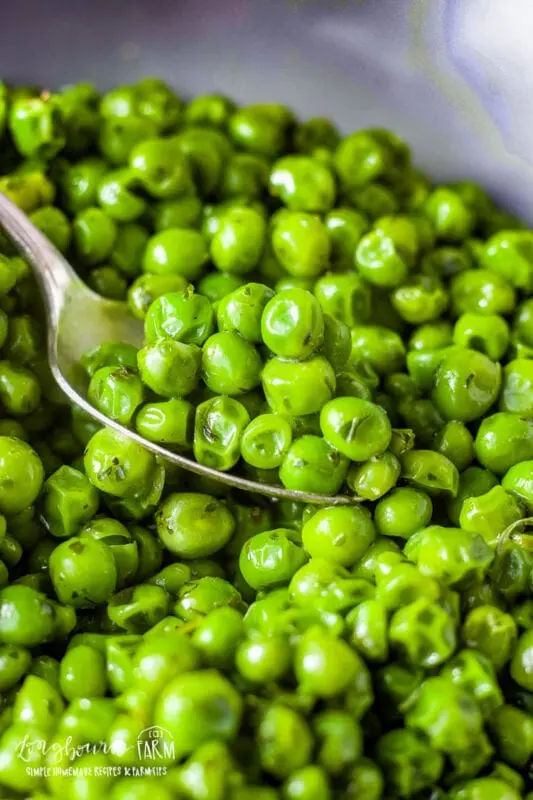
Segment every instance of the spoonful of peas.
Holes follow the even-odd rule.
[[[330,495],[289,489],[278,485],[251,480],[231,472],[224,472],[168,449],[146,438],[95,408],[87,398],[86,381],[80,362],[85,354],[99,345],[111,342],[119,342],[141,347],[143,343],[143,327],[141,322],[130,315],[125,304],[103,298],[88,288],[61,254],[16,205],[0,193],[0,224],[31,265],[43,297],[48,323],[48,357],[53,376],[66,397],[99,423],[115,430],[159,456],[188,471],[214,480],[237,489],[281,499],[286,499],[322,505],[351,504],[359,499],[349,495]]]

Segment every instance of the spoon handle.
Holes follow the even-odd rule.
[[[69,289],[75,285],[82,283],[70,265],[42,232],[33,225],[26,215],[10,200],[0,191],[0,225],[14,242],[28,261],[44,295],[50,323],[57,324],[64,297]]]

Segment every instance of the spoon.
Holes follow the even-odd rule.
[[[140,347],[143,342],[143,324],[129,313],[125,303],[105,299],[88,288],[61,254],[16,205],[0,192],[0,224],[23,254],[31,266],[44,300],[48,326],[48,357],[52,373],[62,392],[76,405],[101,424],[114,429],[154,453],[190,472],[207,477],[234,488],[275,498],[322,505],[345,505],[357,502],[357,498],[345,495],[331,496],[290,490],[280,486],[259,483],[234,474],[219,471],[178,454],[148,440],[104,415],[86,400],[84,383],[80,378],[79,362],[82,355],[93,347],[106,342],[124,342]]]

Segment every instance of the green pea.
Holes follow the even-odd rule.
[[[271,358],[264,366],[261,377],[264,393],[272,412],[294,416],[304,416],[318,412],[325,403],[332,398],[335,388],[335,372],[327,360],[321,356],[314,356],[308,360],[301,362],[289,362],[277,357]]]
[[[323,312],[344,323],[351,327],[365,323],[369,318],[371,310],[371,294],[369,286],[357,273],[350,272],[340,274],[329,273],[318,279],[314,285],[313,291],[322,308]]]
[[[458,653],[441,669],[441,676],[448,678],[455,684],[472,695],[478,704],[485,718],[490,717],[493,711],[503,704],[503,695],[497,681],[492,663],[486,656],[474,650],[463,650]]]
[[[364,461],[385,451],[390,443],[391,433],[391,427],[388,417],[380,407],[368,401],[354,397],[338,397],[323,405],[320,415],[320,423],[322,432],[326,440],[341,453],[354,461]]]
[[[294,441],[288,451],[280,467],[279,476],[284,486],[289,489],[314,493],[333,494],[339,491],[345,479],[348,468],[348,460],[320,437],[311,435],[304,435]]]
[[[132,370],[136,369],[137,363],[137,348],[125,343],[109,342],[97,346],[86,352],[82,357],[80,362],[90,379],[94,375],[96,371],[105,367],[114,366]]]
[[[363,278],[373,285],[384,288],[391,289],[402,284],[407,277],[412,260],[411,251],[403,249],[402,244],[391,232],[381,229],[376,229],[362,236],[355,252],[355,261],[357,269]]]
[[[60,663],[60,686],[63,696],[70,701],[80,697],[96,697],[105,695],[107,686],[104,657],[97,650],[85,645],[79,645],[68,650]]]
[[[413,332],[409,340],[409,350],[439,350],[452,344],[453,340],[453,329],[451,325],[448,321],[436,321],[419,325]]]
[[[239,568],[246,582],[255,589],[274,587],[280,584],[288,583],[294,574],[307,560],[304,551],[291,540],[292,532],[285,529],[276,529],[251,536],[243,545],[239,559]]]
[[[247,425],[242,435],[240,445],[242,458],[252,466],[264,469],[272,469],[280,466],[292,442],[292,432],[290,424],[284,419],[274,414],[260,414]]]
[[[464,349],[445,356],[436,370],[432,397],[438,409],[445,418],[468,422],[483,416],[489,409],[496,399],[500,390],[501,372],[499,364],[495,364],[486,356],[473,350]]]
[[[316,759],[329,774],[334,775],[341,773],[358,759],[362,752],[362,732],[359,725],[347,711],[328,709],[315,715],[313,721],[315,734],[320,743]]]
[[[60,538],[64,538],[74,535],[80,527],[91,519],[98,510],[99,502],[98,492],[91,484],[84,474],[64,464],[46,480],[44,487],[44,502],[43,512],[51,534]]]
[[[42,780],[37,772],[32,774],[32,770],[43,769],[43,754],[41,748],[28,746],[28,737],[37,742],[46,742],[49,733],[36,725],[29,726],[25,723],[19,722],[8,727],[3,733],[0,743],[2,754],[2,761],[0,765],[0,777],[3,787],[16,793],[25,792],[37,793]],[[21,768],[21,753],[23,753],[25,766]]]
[[[410,450],[401,457],[402,469],[402,477],[417,488],[432,494],[438,494],[442,492],[449,492],[454,498],[457,494],[459,485],[459,474],[455,465],[445,456],[439,453],[428,450]]]
[[[505,491],[505,486],[495,486],[487,492],[477,496],[466,498],[463,502],[459,517],[460,526],[465,530],[479,533],[494,548],[497,544],[500,536],[507,527],[522,518],[522,509],[518,501],[510,494]]]
[[[140,349],[138,356],[138,364],[140,376],[143,382],[157,394],[166,397],[187,396],[197,385],[198,375],[201,359],[201,352],[197,345],[189,344],[169,339],[160,339]],[[136,404],[135,409],[142,401],[142,395],[135,398]]]
[[[214,609],[222,606],[235,607],[242,607],[242,597],[235,587],[223,578],[217,576],[207,575],[184,585],[178,592],[178,599],[174,607],[174,614],[186,621],[195,620],[204,616]]]
[[[112,251],[117,234],[117,226],[111,217],[102,209],[93,206],[89,206],[80,210],[75,217],[72,224],[73,245],[76,255],[82,263],[88,266],[95,266],[105,261]]]
[[[164,293],[155,299],[148,309],[145,318],[145,338],[148,343],[152,343],[161,338],[171,339],[189,344],[202,345],[212,334],[214,327],[214,317],[213,308],[207,298],[201,295],[195,294],[192,286],[181,292]]]
[[[444,677],[432,677],[425,680],[421,685],[415,702],[408,711],[405,718],[408,727],[418,730],[427,735],[432,746],[443,753],[453,754],[471,746],[481,733],[482,727],[481,713],[474,699],[462,689]]]
[[[0,364],[0,399],[7,412],[15,416],[24,416],[33,412],[38,408],[42,395],[42,390],[39,382],[34,372],[25,367],[18,366],[4,359]]]
[[[469,781],[462,785],[460,789],[454,792],[454,799],[459,800],[472,800],[479,797],[488,800],[518,800],[519,794],[503,780],[487,777]]]
[[[516,311],[513,321],[513,331],[518,338],[526,344],[533,347],[533,303],[531,299],[527,299],[520,304]]]
[[[331,800],[332,792],[328,777],[321,767],[313,765],[309,765],[293,772],[291,776],[287,779],[283,787],[284,797],[287,800]]]
[[[163,469],[157,465],[155,457],[142,447],[111,429],[101,429],[95,433],[87,446],[84,456],[84,464],[86,475],[96,488],[119,498],[144,496],[153,492],[164,473]],[[159,489],[159,495],[162,490],[162,485]]]
[[[198,405],[196,412],[193,444],[194,454],[197,461],[218,470],[225,471],[231,469],[239,460],[241,453],[240,447],[243,434],[250,422],[248,413],[243,405],[233,398],[224,396],[217,396]]]
[[[144,190],[153,197],[159,199],[165,199],[177,197],[190,191],[192,182],[190,167],[186,158],[172,138],[150,138],[140,142],[129,152],[129,165],[137,180]]]
[[[185,673],[176,677],[167,684],[157,700],[154,712],[154,723],[168,730],[174,742],[176,758],[180,758],[193,752],[199,746],[210,739],[216,738],[225,741],[230,741],[234,738],[238,728],[242,711],[242,701],[240,695],[224,677],[214,670],[202,670],[195,672]]]
[[[101,159],[95,156],[89,156],[67,166],[60,176],[59,184],[62,203],[68,212],[74,215],[85,209],[96,205],[98,187],[108,170],[108,165]]]
[[[199,231],[175,227],[160,231],[151,237],[147,243],[143,258],[143,268],[145,272],[160,275],[178,274],[189,281],[196,280],[200,277],[208,258],[207,244]]]
[[[381,535],[398,537],[407,539],[430,522],[433,511],[432,499],[425,492],[415,488],[405,487],[395,488],[390,494],[380,500],[376,507],[374,517],[377,530]]]
[[[263,216],[253,209],[244,207],[234,207],[222,218],[220,226],[211,242],[211,257],[216,267],[221,271],[239,274],[247,274],[258,265],[265,246],[266,238],[266,226]]]
[[[294,288],[277,294],[267,303],[262,316],[261,323],[262,339],[269,349],[278,356],[285,358],[303,360],[309,357],[322,344],[324,335],[324,317],[319,303],[311,293],[303,289]]]
[[[502,383],[500,399],[500,410],[517,413],[527,417],[533,416],[533,402],[532,398],[533,386],[533,361],[526,359],[515,359],[506,365],[503,370],[502,377]]]
[[[401,318],[410,324],[418,325],[436,320],[443,314],[448,305],[448,295],[441,281],[436,277],[423,275],[415,275],[408,280],[398,285],[391,294],[391,300],[393,307],[397,311]]]
[[[499,274],[488,270],[479,268],[463,271],[453,277],[450,284],[451,304],[452,310],[457,316],[469,312],[485,315],[506,315],[512,312],[516,305],[516,295],[513,286],[503,277]]]
[[[531,231],[520,231],[504,230],[493,235],[486,243],[482,258],[482,267],[492,271],[508,280],[513,286],[526,292],[530,292],[533,288],[533,236]]]
[[[456,645],[456,636],[454,622],[446,611],[439,605],[424,598],[420,598],[396,610],[390,622],[389,635],[391,646],[402,654],[410,664],[427,668],[441,664],[448,659],[455,649]]]
[[[477,650],[490,659],[496,671],[500,670],[509,660],[517,638],[517,627],[513,617],[500,609],[490,605],[482,605],[471,610],[465,618],[462,629],[462,638],[466,646]]]
[[[57,95],[47,93],[46,96],[20,98],[11,105],[8,122],[9,128],[15,144],[20,154],[26,157],[35,157],[51,160],[65,146],[66,136],[64,115],[61,110]]]
[[[43,466],[41,460],[32,448],[26,443],[17,438],[6,436],[0,436],[0,513],[7,514],[16,514],[26,509],[35,501],[42,487],[44,476]]]
[[[292,660],[292,651],[287,637],[282,635],[265,635],[255,634],[253,638],[245,639],[238,647],[235,658],[237,668],[242,676],[252,684],[263,684],[282,679],[290,667]]]
[[[489,720],[489,727],[491,734],[494,738],[498,753],[508,763],[518,768],[523,768],[530,758],[533,751],[533,716],[512,705],[502,705],[494,711]]]
[[[362,602],[350,611],[346,618],[349,642],[368,662],[385,662],[388,656],[387,621],[387,610],[380,600],[370,599]]]
[[[305,155],[290,155],[280,159],[273,164],[270,174],[270,193],[279,198],[290,210],[304,212],[318,212],[323,213],[329,211],[334,204],[336,191],[334,178],[330,170],[316,159]]]
[[[37,228],[42,231],[60,252],[65,253],[68,249],[71,237],[70,223],[65,214],[59,209],[53,206],[43,206],[35,211],[30,215],[30,219]]]
[[[397,729],[384,734],[377,742],[376,751],[377,760],[383,771],[389,785],[399,796],[408,797],[419,791],[433,787],[440,777],[444,766],[444,759],[441,753],[429,745],[423,736],[407,729]]]
[[[331,252],[331,244],[327,229],[322,221],[310,214],[295,211],[288,212],[276,224],[272,232],[271,244],[275,255],[284,269],[293,277],[315,277],[323,273],[328,266]]]
[[[474,577],[482,578],[494,557],[493,551],[479,534],[455,528],[448,528],[436,525],[432,525],[414,534],[408,541],[404,550],[406,556],[415,562],[422,573],[453,587],[466,582]]]
[[[88,390],[88,397],[91,403],[109,417],[124,425],[129,425],[136,410],[144,400],[144,389],[138,375],[129,368],[121,367],[102,367],[92,375]]]
[[[261,318],[265,307],[274,295],[273,291],[268,287],[259,283],[248,283],[228,293],[220,299],[217,308],[217,319],[219,331],[235,331],[248,341],[254,343],[261,343]]]
[[[138,584],[138,585],[124,589],[111,597],[108,602],[107,611],[109,618],[115,625],[131,634],[140,634],[152,627],[169,613],[170,598],[167,592],[160,587],[148,584]]]
[[[136,183],[136,177],[134,172],[127,167],[108,172],[98,186],[97,199],[99,204],[112,220],[121,223],[132,222],[142,216],[146,209],[146,201],[135,193]]]
[[[150,139],[156,135],[156,129],[151,121],[140,116],[132,114],[127,116],[113,117],[108,119],[104,119],[99,132],[98,141],[98,149],[108,162],[118,166],[127,164],[131,152],[135,146],[145,139]]]
[[[349,269],[353,266],[355,251],[362,237],[368,229],[368,222],[363,214],[350,208],[340,207],[330,211],[325,218],[325,222],[331,241],[331,256],[332,264],[338,269]]]
[[[507,322],[499,315],[486,315],[471,313],[463,313],[455,324],[453,338],[455,344],[481,352],[485,354],[494,361],[501,359],[505,353],[509,344],[509,328]]]
[[[31,654],[26,648],[15,645],[4,644],[0,646],[0,689],[3,693],[7,692],[17,684],[29,670],[32,659]]]
[[[305,718],[296,711],[280,704],[273,703],[267,707],[262,717],[257,731],[258,741],[259,758],[263,770],[279,779],[287,778],[294,771],[303,767],[310,762],[313,744],[313,739]]]
[[[304,525],[302,531],[302,539],[304,547],[311,557],[323,559],[342,566],[351,566],[360,558],[373,541],[375,537],[375,532],[370,513],[361,506],[340,506],[320,508]]]
[[[502,474],[515,464],[533,458],[533,425],[530,420],[512,412],[499,412],[483,419],[478,429],[475,441],[476,456],[482,465],[498,474]]]
[[[216,552],[227,544],[233,533],[236,524],[231,513],[223,503],[208,495],[187,493],[175,493],[168,496],[158,509],[156,516],[156,522],[158,534],[165,547],[172,553],[179,557],[188,559],[208,556]]]
[[[380,326],[368,325],[358,325],[352,328],[352,349],[351,358],[357,360],[364,360],[369,363],[378,375],[385,375],[394,372],[401,371],[405,360],[405,347],[401,338],[396,332]]]
[[[432,222],[438,238],[447,242],[461,242],[471,234],[475,223],[475,216],[459,193],[450,188],[442,186],[435,189],[428,198],[424,206],[424,211]]]
[[[136,278],[129,288],[127,298],[129,308],[132,314],[138,319],[144,320],[150,307],[154,300],[165,294],[186,290],[186,280],[181,276],[176,274],[160,275],[144,274]]]
[[[51,579],[57,595],[61,602],[80,608],[90,607],[106,602],[116,588],[117,572],[112,553],[104,544],[96,540],[72,537],[55,548],[50,557],[49,566]]]
[[[83,697],[74,699],[69,705],[61,717],[59,731],[67,735],[71,735],[75,741],[83,741],[87,743],[96,744],[105,739],[108,730],[113,723],[116,716],[116,712],[113,701],[109,698],[93,698]]]
[[[459,421],[451,420],[442,427],[435,436],[434,443],[435,450],[448,458],[457,468],[461,472],[467,468],[472,462],[474,458],[474,441],[472,435],[464,423]]]
[[[347,796],[348,800],[378,800],[382,797],[385,783],[384,778],[380,769],[374,762],[367,758],[361,758],[350,769],[347,776]]]
[[[324,314],[324,337],[321,352],[329,362],[333,366],[335,370],[342,370],[346,365],[351,353],[351,337],[350,328],[343,322],[334,318],[327,314]]]
[[[246,285],[246,278],[229,273],[212,272],[207,274],[201,278],[196,287],[198,294],[204,296],[212,303],[217,303],[223,300],[228,295],[235,291],[240,287]],[[221,315],[225,316],[226,311],[221,311]],[[246,308],[249,303],[245,303]],[[239,303],[238,308],[241,308]]]
[[[79,536],[81,540],[91,539],[101,542],[109,549],[114,559],[117,573],[117,588],[121,588],[132,581],[136,575],[139,567],[139,549],[127,528],[117,520],[102,516],[96,516],[79,530]]]
[[[224,668],[231,665],[240,642],[244,635],[243,619],[241,613],[236,609],[229,606],[223,606],[212,610],[201,620],[192,637],[193,644],[201,654],[204,661],[209,667]],[[267,658],[269,664],[276,663]]]
[[[156,403],[148,403],[141,407],[135,418],[135,426],[138,433],[151,441],[173,448],[188,450],[192,448],[194,425],[194,408],[190,402],[181,398],[173,398],[167,401]]]
[[[240,149],[263,155],[270,158],[274,157],[284,148],[287,127],[292,120],[292,115],[290,111],[281,105],[263,103],[248,106],[234,112],[229,120],[229,130],[231,138]]]
[[[22,585],[14,585],[0,590],[0,640],[1,644],[25,647],[31,647],[53,638],[55,623],[54,614],[55,606],[42,594],[29,587]]]
[[[337,173],[344,188],[349,189],[363,186],[386,175],[391,165],[393,157],[389,146],[374,135],[372,130],[360,130],[341,140],[335,152],[334,161]]]
[[[526,505],[529,511],[533,511],[533,480],[532,476],[533,460],[528,461],[523,461],[512,466],[503,477],[502,482],[502,487],[508,492],[515,496]],[[519,513],[519,504],[515,502],[512,506],[515,510],[514,519],[509,519],[509,524],[520,518]]]
[[[369,500],[376,501],[392,489],[397,482],[401,471],[401,465],[397,457],[388,451],[380,455],[374,456],[360,465],[352,465],[348,471],[347,480],[347,485],[356,496]]]
[[[388,610],[393,610],[412,603],[421,598],[432,603],[440,598],[441,591],[437,581],[430,575],[425,574],[413,565],[404,561],[398,561],[399,556],[398,552],[383,552],[376,557],[374,567],[374,578],[377,588],[377,597]]]
[[[254,345],[244,339],[234,331],[224,331],[213,335],[205,342],[202,352],[202,377],[208,388],[212,391],[219,394],[238,395],[254,389],[259,383],[262,365],[260,357]]]

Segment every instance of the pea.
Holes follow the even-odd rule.
[[[431,519],[433,508],[430,496],[425,492],[415,488],[405,487],[400,487],[395,489],[388,495],[380,500],[376,507],[375,514],[375,523],[378,531],[381,535],[398,537],[407,539],[419,530],[427,525]]]
[[[351,566],[360,558],[375,538],[375,532],[370,513],[364,507],[355,506],[351,507],[335,507],[320,509],[304,524],[302,531],[302,540],[304,547],[311,557],[322,558],[342,566]]]
[[[159,507],[156,517],[157,530],[163,544],[173,553],[185,558],[196,558],[210,555],[223,547],[229,540],[234,530],[234,518],[224,504],[212,497],[206,495],[189,493],[173,493]]]
[[[242,701],[240,696],[226,678],[214,670],[201,670],[177,676],[165,686],[156,703],[154,714],[154,722],[169,731],[180,758],[189,754],[205,741],[215,738],[225,741],[231,741],[237,732],[242,711]]]
[[[313,493],[334,494],[339,491],[345,479],[348,468],[348,462],[345,456],[338,452],[320,437],[312,435],[304,435],[294,441],[288,451],[280,467],[279,476],[284,486],[289,489]]]
[[[174,227],[160,231],[150,238],[145,249],[143,259],[143,268],[145,272],[160,275],[178,274],[190,282],[199,278],[208,259],[207,246],[201,233],[185,228]]]
[[[306,561],[306,556],[303,550],[291,540],[291,532],[284,529],[278,529],[254,535],[245,542],[239,557],[239,566],[242,574],[248,584],[256,589],[276,586],[289,581],[294,574]]]
[[[320,414],[320,423],[322,432],[327,441],[341,453],[354,461],[364,461],[385,451],[390,443],[391,433],[391,427],[387,415],[380,407],[368,401],[353,397],[335,398],[324,405]]]

